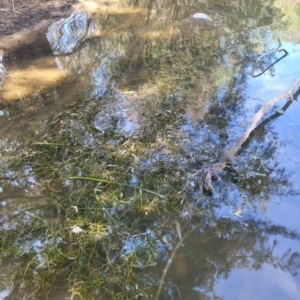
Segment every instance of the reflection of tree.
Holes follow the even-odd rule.
[[[180,91],[184,96],[184,102],[178,104],[184,106],[192,117],[197,118],[197,111],[201,115],[205,114],[208,104],[208,99],[214,99],[220,86],[228,86],[228,93],[238,94],[238,85],[234,84],[233,74],[239,72],[240,75],[238,81],[245,79],[243,75],[248,66],[252,66],[257,58],[253,56],[253,48],[257,41],[253,40],[252,34],[258,26],[267,25],[259,21],[268,16],[274,21],[281,13],[277,8],[269,9],[274,6],[267,1],[253,1],[239,4],[235,1],[224,2],[214,1],[204,1],[200,3],[196,1],[181,1],[166,1],[153,5],[152,1],[135,2],[135,6],[141,5],[147,9],[146,17],[138,25],[130,28],[131,34],[128,38],[127,54],[122,62],[122,70],[123,86],[132,87],[150,79],[156,84],[160,82],[160,88],[163,93]],[[192,26],[188,21],[188,16],[200,10],[211,15],[217,23],[217,27],[209,30]],[[268,36],[262,32],[260,38],[265,40],[265,44],[269,45]],[[225,40],[225,45],[220,49],[221,39]],[[266,57],[262,64],[270,64]],[[124,71],[129,72],[130,76],[124,76]],[[251,19],[251,24],[247,21]],[[226,26],[226,31],[222,28]]]
[[[295,277],[300,267],[300,253],[290,248],[283,250],[281,245],[285,239],[294,240],[300,240],[299,234],[284,227],[260,221],[249,220],[242,223],[226,219],[228,220],[219,220],[214,229],[207,228],[203,233],[203,227],[200,231],[195,229],[184,241],[184,247],[179,248],[173,261],[173,265],[170,269],[166,278],[166,287],[165,291],[173,295],[173,299],[182,299],[179,295],[185,295],[183,299],[197,299],[201,294],[201,299],[207,299],[214,294],[214,289],[218,280],[222,278],[227,279],[233,269],[252,269],[257,270],[262,269],[264,264],[270,265],[275,269],[279,268],[283,271],[288,272]],[[222,239],[214,237],[216,229],[227,232],[227,237]],[[165,294],[160,299],[169,299]]]
[[[126,39],[125,51],[126,55],[120,59],[123,81],[119,86],[144,91],[144,97],[139,97],[139,104],[143,111],[145,127],[154,127],[155,133],[163,131],[178,120],[171,113],[184,110],[194,112],[209,104],[209,111],[225,111],[224,107],[216,103],[211,107],[207,99],[214,99],[221,84],[216,77],[222,73],[222,66],[219,61],[221,51],[227,52],[232,63],[241,63],[238,67],[233,67],[234,73],[241,68],[240,78],[230,88],[229,93],[236,94],[238,89],[242,90],[247,76],[246,67],[256,60],[247,53],[243,58],[233,55],[234,46],[229,45],[229,38],[224,50],[219,49],[220,28],[207,30],[185,26],[183,18],[203,7],[209,9],[208,2],[200,4],[192,1],[163,1],[158,8],[153,1],[144,1],[142,6],[147,9],[146,15],[140,15],[140,24],[128,26],[128,31],[121,37]],[[294,273],[299,268],[297,252],[288,250],[279,257],[274,257],[273,252],[277,245],[270,242],[270,235],[280,235],[286,238],[299,239],[298,235],[285,228],[251,220],[245,223],[218,219],[217,210],[221,205],[219,199],[228,199],[226,190],[219,189],[218,197],[212,198],[205,207],[206,196],[201,197],[201,208],[210,212],[202,218],[203,224],[212,224],[199,231],[195,230],[185,242],[185,247],[180,249],[177,255],[186,258],[196,258],[199,260],[186,260],[188,275],[179,278],[183,287],[181,294],[190,294],[185,289],[191,285],[203,287],[202,294],[204,298],[213,291],[218,276],[228,277],[233,268],[250,268],[259,269],[264,262]],[[274,190],[282,191],[282,186],[290,187],[287,174],[280,167],[266,168],[262,162],[249,159],[244,163],[248,170],[243,179],[238,178],[240,192],[250,199],[249,204],[255,206],[252,200],[258,198],[262,192],[266,202]],[[243,39],[244,46],[251,45],[250,35],[239,35],[240,28],[245,28],[246,19],[254,19],[251,28],[272,23],[274,17],[278,16],[278,11],[272,10],[262,1],[252,1],[234,10],[217,11],[221,16],[227,18],[226,26],[239,37],[237,43]],[[222,117],[222,126],[208,114],[203,119],[220,135],[229,123],[230,113],[226,111]],[[260,151],[270,160],[277,148],[273,145],[267,145],[261,149],[258,144],[257,149],[252,148],[256,153]],[[234,112],[235,99],[231,97],[225,105]],[[171,280],[171,290],[179,280],[171,275],[167,280]],[[168,170],[159,170],[164,181],[165,177]],[[181,214],[186,216],[190,213],[181,208]],[[213,235],[221,235],[226,239],[216,239]],[[124,20],[127,16],[119,16],[116,20]],[[129,76],[135,71],[138,76]],[[240,66],[244,58],[245,62],[242,68]],[[135,6],[142,5],[137,0]],[[225,4],[215,1],[226,8]],[[173,96],[180,91],[180,96]],[[145,92],[151,86],[150,92]],[[271,173],[278,173],[271,177]]]
[[[285,228],[251,220],[239,222],[219,218],[218,210],[225,205],[239,206],[242,196],[247,199],[251,210],[263,192],[264,202],[269,200],[271,192],[292,193],[288,175],[282,168],[265,166],[264,161],[250,158],[254,152],[270,161],[276,150],[275,145],[269,144],[261,148],[266,132],[261,133],[259,144],[249,150],[249,160],[244,157],[237,164],[248,170],[244,177],[235,173],[228,177],[228,181],[234,180],[240,195],[231,201],[231,190],[220,185],[217,194],[211,197],[194,193],[198,189],[185,183],[191,167],[187,158],[192,153],[183,153],[180,135],[174,133],[179,127],[180,115],[191,116],[204,126],[200,128],[210,135],[205,126],[209,125],[216,138],[211,140],[219,147],[217,136],[225,145],[228,140],[225,131],[230,121],[230,113],[242,108],[237,106],[235,97],[243,90],[247,75],[247,67],[255,59],[246,53],[243,58],[233,53],[242,36],[239,32],[249,18],[253,19],[263,14],[264,1],[249,2],[235,6],[237,2],[229,1],[230,7],[222,1],[214,1],[225,9],[221,11],[211,6],[212,1],[149,1],[129,1],[137,10],[132,14],[120,11],[100,16],[108,21],[100,24],[104,38],[112,34],[117,42],[108,51],[118,62],[119,73],[114,75],[119,80],[117,87],[137,91],[137,103],[145,129],[142,138],[123,137],[119,140],[111,135],[102,137],[89,128],[90,121],[85,114],[95,117],[89,110],[78,113],[77,107],[69,113],[59,115],[53,122],[53,132],[50,137],[45,134],[50,143],[43,140],[29,159],[39,167],[45,163],[36,153],[41,153],[44,160],[49,155],[47,176],[59,177],[61,184],[55,183],[66,195],[55,195],[52,205],[59,218],[36,218],[34,230],[28,225],[22,235],[47,235],[41,257],[32,250],[29,254],[30,268],[25,257],[24,268],[34,277],[36,271],[45,276],[39,281],[52,284],[58,274],[66,275],[75,287],[82,284],[82,291],[90,290],[108,295],[115,291],[128,297],[146,297],[149,281],[137,279],[144,267],[148,271],[156,258],[155,243],[168,235],[178,237],[169,229],[162,238],[160,226],[162,215],[176,213],[179,219],[188,219],[195,215],[202,226],[190,222],[190,226],[194,225],[194,231],[188,236],[185,247],[180,249],[177,256],[199,258],[198,264],[188,261],[188,274],[179,281],[203,286],[203,299],[213,290],[217,276],[228,276],[233,268],[250,267],[259,269],[264,262],[296,272],[299,253],[286,251],[280,258],[270,258],[276,246],[269,244],[269,235],[280,235],[284,237],[298,239],[298,235]],[[202,9],[220,19],[220,26],[209,28],[191,27],[186,17]],[[222,84],[227,87],[227,94],[223,102],[214,100]],[[85,174],[87,183],[73,176],[71,185],[67,185],[66,174]],[[228,55],[231,71],[226,73],[220,58],[224,53]],[[208,147],[200,140],[193,150],[197,152]],[[215,154],[215,148],[210,148],[203,157],[207,160]],[[191,198],[198,200],[195,206],[181,204]],[[88,131],[93,143],[87,144],[82,140]],[[224,49],[220,49],[220,39],[223,35],[227,38]],[[250,37],[244,33],[244,45],[251,44]],[[119,46],[125,56],[119,57],[115,51]],[[89,108],[95,110],[104,103],[97,102]],[[234,80],[229,80],[239,69],[241,74]],[[249,28],[253,28],[260,22],[252,19],[253,23]],[[105,178],[95,184],[93,177]],[[230,36],[239,37],[231,45]],[[43,264],[43,257],[47,257],[51,263]],[[221,26],[228,27],[227,33],[222,33]],[[178,282],[178,278],[168,277],[173,282]],[[83,230],[78,232],[71,231],[74,227]],[[213,114],[223,117],[216,121]],[[40,147],[48,147],[43,152]],[[216,235],[225,239],[215,239]],[[244,99],[238,103],[242,106]],[[205,117],[199,121],[199,116]]]

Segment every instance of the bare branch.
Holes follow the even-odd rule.
[[[295,94],[295,89],[300,83],[300,76],[294,82],[285,92],[267,102],[254,116],[251,121],[250,125],[242,135],[233,146],[229,149],[224,151],[221,156],[219,163],[215,164],[210,167],[201,169],[197,173],[199,176],[199,185],[200,189],[208,190],[212,191],[213,187],[211,181],[211,177],[219,172],[223,171],[227,163],[234,160],[237,153],[241,147],[245,142],[261,120],[267,111],[277,103],[281,100],[286,98],[290,100],[295,100],[293,96],[299,96]]]

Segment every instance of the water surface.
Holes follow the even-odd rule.
[[[300,23],[299,4],[292,0],[288,6],[280,1],[176,1],[144,1],[136,5],[130,1],[101,4],[95,1],[94,5],[52,25],[44,35],[41,53],[33,53],[29,61],[22,57],[18,51],[6,55],[4,60],[8,76],[0,96],[4,100],[0,108],[7,115],[0,118],[5,134],[1,137],[2,151],[14,151],[13,145],[27,133],[39,135],[39,126],[55,126],[64,135],[64,124],[71,122],[75,132],[68,132],[71,145],[78,143],[87,149],[111,147],[116,150],[128,141],[132,149],[141,142],[141,149],[127,169],[128,185],[137,186],[143,182],[145,173],[157,180],[166,181],[166,190],[172,190],[174,197],[169,200],[181,204],[177,217],[162,218],[151,225],[147,220],[142,237],[123,239],[122,255],[128,256],[144,246],[147,239],[152,240],[158,254],[155,267],[148,267],[140,271],[150,276],[162,290],[156,295],[162,299],[300,299],[300,289],[299,193],[300,110],[298,101],[293,101],[286,111],[259,128],[244,145],[228,170],[213,182],[214,193],[200,192],[194,173],[202,167],[218,161],[223,150],[231,147],[249,125],[252,117],[264,103],[288,89],[299,75],[300,47],[298,34]],[[18,212],[25,199],[13,193],[21,190],[26,196],[43,197],[36,190],[40,183],[50,179],[40,170],[23,168],[19,173],[4,173],[3,178],[13,185],[0,184],[5,190],[1,197],[4,221],[4,211]],[[279,47],[278,39],[289,54],[260,76],[252,77],[253,67],[258,65],[257,72],[262,71],[279,58],[282,52],[267,55],[256,64],[261,55]],[[196,13],[206,13],[213,22],[194,22],[190,17]],[[280,110],[288,99],[284,99],[269,111],[265,119]],[[81,107],[64,118],[64,110],[77,104],[81,101]],[[6,102],[14,100],[23,103],[24,113]],[[64,187],[71,190],[75,182],[65,180]],[[111,214],[117,214],[123,207],[111,208]],[[54,117],[51,124],[44,124],[41,120]],[[15,88],[16,93],[9,93],[13,84],[23,86]],[[5,288],[1,286],[0,299],[6,296]],[[107,161],[106,168],[115,168],[114,163]],[[77,100],[79,92],[84,94],[85,100]],[[9,119],[10,115],[18,117],[16,123]],[[176,183],[169,186],[169,178],[173,178]],[[184,239],[180,247],[180,231]],[[185,183],[181,185],[179,178],[184,178]],[[130,150],[122,149],[122,156]],[[45,74],[45,80],[36,80]],[[41,250],[33,247],[36,254]],[[35,246],[40,242],[31,240]],[[66,150],[63,157],[69,157]],[[28,74],[38,74],[32,78]]]

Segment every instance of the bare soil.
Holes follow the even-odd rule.
[[[3,63],[6,70],[6,76],[3,87],[0,92],[0,99],[6,101],[21,99],[25,98],[32,93],[43,89],[45,86],[54,84],[54,79],[60,73],[57,67],[51,50],[45,34],[49,26],[56,21],[70,16],[75,9],[77,9],[76,4],[80,4],[81,0],[0,0],[0,52],[3,56]]]
[[[0,50],[10,51],[12,47],[16,46],[16,41],[19,42],[26,40],[26,36],[33,31],[39,30],[48,26],[55,21],[68,16],[72,13],[74,6],[79,0],[0,0]]]

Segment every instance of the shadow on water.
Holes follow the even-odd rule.
[[[300,134],[298,118],[299,102],[284,99],[271,109],[223,173],[213,176],[213,194],[203,193],[198,187],[197,170],[218,161],[223,150],[232,146],[250,124],[250,120],[265,102],[285,91],[299,75],[300,46],[296,33],[300,25],[296,16],[299,6],[295,2],[289,7],[279,1],[201,1],[147,1],[112,2],[88,1],[85,9],[51,25],[45,33],[39,33],[32,44],[21,46],[4,55],[3,64],[6,70],[0,105],[0,179],[1,273],[0,299],[56,299],[66,297],[76,299],[299,299],[300,244],[299,239],[299,162]],[[261,76],[252,78],[253,67],[261,55],[277,47],[278,36],[289,55],[275,64]],[[260,58],[258,68],[263,70],[277,60],[277,53]]]

